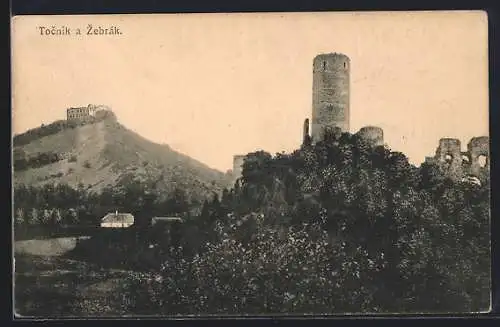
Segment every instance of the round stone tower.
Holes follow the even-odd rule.
[[[359,136],[366,141],[372,146],[383,146],[384,144],[384,136],[382,128],[374,126],[365,126],[358,131],[357,135]]]
[[[346,55],[338,53],[330,53],[328,54],[321,54],[315,57],[313,63],[313,104],[311,130],[311,137],[313,142],[321,141],[325,130],[337,127],[343,132],[349,132],[350,78],[350,60]]]

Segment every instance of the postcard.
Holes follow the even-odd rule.
[[[14,315],[18,318],[159,317],[370,315],[482,313],[491,311],[491,280],[488,50],[488,18],[484,11],[431,11],[427,12],[356,12],[165,14],[15,16],[12,20],[12,53],[13,273]]]

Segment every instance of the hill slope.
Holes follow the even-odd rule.
[[[214,191],[219,193],[227,184],[225,175],[187,156],[175,151],[168,146],[154,143],[129,130],[118,122],[116,117],[112,116],[103,120],[70,128],[63,128],[50,134],[43,131],[44,127],[39,128],[39,137],[33,137],[33,131],[26,132],[31,137],[26,142],[23,134],[14,137],[14,184],[26,184],[38,186],[48,183],[64,183],[75,187],[81,183],[90,190],[99,191],[107,185],[114,186],[125,178],[153,182],[157,190],[170,191],[177,187],[185,189],[194,195],[205,195]],[[24,141],[16,144],[16,140]]]

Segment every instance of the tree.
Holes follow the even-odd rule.
[[[54,209],[51,216],[52,224],[55,226],[60,226],[63,221],[63,216],[62,218],[61,210],[59,209]]]
[[[189,201],[187,195],[185,191],[179,188],[176,188],[173,192],[169,199],[167,200],[166,209],[170,214],[178,215],[186,213],[189,211]]]
[[[29,220],[30,225],[36,225],[40,224],[39,214],[37,209],[36,208],[32,208],[30,213]]]
[[[23,226],[25,223],[25,217],[24,210],[21,206],[20,208],[17,208],[15,212],[15,218],[14,222],[15,226]]]

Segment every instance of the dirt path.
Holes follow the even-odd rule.
[[[81,127],[76,130],[77,132],[75,146],[75,151],[78,156],[82,160],[90,160],[100,152],[102,151],[106,144],[105,139],[105,129],[104,122],[97,122],[99,123],[89,124]]]
[[[63,254],[72,249],[76,243],[76,237],[44,240],[15,241],[15,279],[14,286],[16,311],[19,315],[28,317],[95,316],[116,316],[124,313],[124,309],[121,288],[125,280],[137,273],[132,271],[116,269],[104,269],[90,263],[63,257]]]
[[[47,239],[37,239],[18,241],[14,242],[14,248],[15,254],[25,254],[50,257],[55,256],[59,256],[64,254],[74,249],[79,241],[91,238],[88,236],[79,236],[77,237],[63,237]]]

